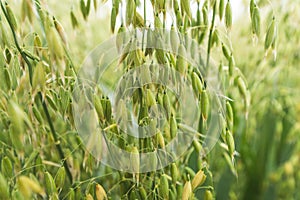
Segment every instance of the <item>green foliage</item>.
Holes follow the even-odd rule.
[[[0,159],[0,199],[171,199],[299,199],[300,174],[299,139],[300,129],[299,118],[300,104],[298,72],[300,37],[298,26],[300,17],[295,11],[300,5],[298,1],[287,1],[283,7],[278,4],[271,5],[266,1],[248,1],[246,7],[251,12],[250,17],[234,20],[233,0],[214,0],[196,1],[178,0],[168,1],[158,0],[154,1],[118,0],[107,1],[87,0],[59,2],[55,1],[22,0],[21,4],[1,1],[0,24]],[[126,42],[124,38],[116,38],[117,48],[122,54],[120,60],[113,64],[124,73],[150,61],[166,65],[178,71],[183,79],[190,80],[194,95],[201,110],[196,122],[199,126],[193,144],[179,159],[159,171],[143,173],[129,173],[116,170],[104,165],[88,151],[75,127],[73,104],[74,100],[72,96],[81,64],[88,52],[111,34],[134,30],[135,28],[148,30],[145,44],[132,51],[134,41]],[[165,147],[180,130],[186,128],[181,120],[175,97],[163,87],[153,84],[141,88],[133,93],[134,114],[141,124],[150,124],[149,108],[158,102],[166,111],[167,125],[160,131],[148,139],[135,139],[119,130],[112,112],[110,100],[98,90],[88,98],[93,100],[100,128],[108,131],[108,138],[124,149],[137,155]],[[212,69],[218,72],[219,86],[223,92],[219,116],[220,139],[213,150],[206,149],[205,144],[213,107],[210,89],[207,85],[207,74]],[[159,45],[161,37],[153,38],[156,34],[163,35],[161,28],[171,29],[170,42],[172,51],[166,52],[159,48],[147,48],[146,43],[156,41]],[[194,66],[184,58],[189,55],[194,58],[199,46],[206,53],[200,57],[202,67]],[[103,19],[96,18],[108,3],[112,5],[110,16]],[[138,168],[141,163],[133,155],[132,159]],[[145,18],[151,10],[153,19]],[[153,158],[152,164],[159,162]],[[146,8],[145,1],[151,9]],[[194,39],[190,44],[188,38]],[[169,20],[173,25],[168,27]]]

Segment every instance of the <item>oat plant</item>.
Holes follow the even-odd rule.
[[[242,159],[245,149],[236,150],[236,133],[241,131],[237,128],[241,123],[255,120],[251,111],[251,96],[253,92],[238,62],[239,52],[234,50],[236,45],[232,37],[236,25],[233,21],[233,0],[208,0],[202,1],[174,0],[170,1],[160,0],[114,0],[110,1],[82,0],[68,3],[57,2],[57,7],[64,7],[63,12],[68,14],[68,20],[63,20],[51,13],[48,2],[40,0],[22,0],[19,5],[15,2],[1,0],[0,25],[1,31],[0,44],[0,92],[0,158],[1,162],[0,185],[0,199],[204,199],[209,200],[217,197],[216,182],[220,177],[222,170],[214,170],[213,164],[221,158],[224,167],[228,167],[230,176],[236,181],[239,176],[238,164]],[[246,5],[250,12],[248,36],[244,36],[258,45],[265,45],[264,56],[277,49],[277,19],[274,13],[269,22],[268,28],[261,29],[262,17],[259,3],[253,0]],[[113,42],[99,44],[103,57],[97,55],[97,48],[86,55],[85,43],[93,43],[93,37],[82,38],[81,47],[71,38],[72,32],[91,33],[89,22],[109,4],[111,11],[109,17],[109,25],[103,21],[97,34],[109,31]],[[93,62],[95,68],[85,68],[85,63]],[[106,91],[114,92],[115,97]],[[85,61],[77,59],[85,57]],[[124,157],[115,155],[130,155]]]

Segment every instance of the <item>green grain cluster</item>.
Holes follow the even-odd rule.
[[[298,66],[299,60],[300,33],[297,25],[300,21],[300,15],[295,12],[300,4],[299,0],[287,0],[284,6],[276,2],[248,0],[244,6],[247,13],[235,20],[234,0],[170,0],[100,0],[54,1],[24,0],[17,2],[0,0],[0,199],[68,199],[72,200],[139,199],[299,199],[300,177],[299,137],[300,133],[299,74]],[[129,165],[138,172],[141,166],[140,155],[165,148],[180,133],[190,131],[183,118],[178,96],[166,86],[155,83],[146,84],[132,92],[131,101],[133,106],[131,114],[126,109],[126,102],[120,101],[117,113],[128,118],[134,116],[140,127],[149,127],[152,136],[145,138],[136,138],[127,134],[117,125],[120,121],[113,111],[114,106],[107,95],[98,86],[80,96],[73,96],[81,64],[89,51],[109,36],[116,36],[115,44],[120,56],[112,65],[124,75],[124,85],[138,85],[138,78],[125,76],[130,70],[140,70],[141,80],[150,83],[154,76],[159,76],[166,81],[173,81],[177,87],[181,80],[188,82],[199,110],[194,123],[198,126],[191,144],[181,157],[162,169],[145,173],[130,173],[116,170],[101,163],[89,150],[96,149],[102,151],[102,146],[93,140],[98,136],[92,133],[89,143],[85,145],[75,126],[73,103],[86,98],[94,109],[98,126],[105,134],[102,140],[109,140],[120,148],[132,153]],[[220,135],[213,149],[208,148],[211,137],[208,133],[214,115],[213,110],[218,110],[217,116],[218,120],[213,126],[215,135]],[[209,85],[210,72],[217,72],[218,87],[223,94],[217,94]],[[130,39],[120,36],[127,31],[136,32],[140,29],[144,39],[140,44],[134,36]],[[151,114],[162,111],[165,119],[164,124],[152,118]],[[151,168],[156,169],[162,161],[154,156],[150,159]],[[166,68],[163,73],[152,73],[159,64]],[[187,58],[198,59],[202,66],[196,66]],[[107,16],[101,16],[108,4],[110,9]],[[216,96],[220,103],[217,108],[214,102]]]

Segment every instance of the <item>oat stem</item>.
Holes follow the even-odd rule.
[[[56,145],[57,150],[62,161],[63,161],[63,165],[65,169],[70,182],[71,182],[72,185],[72,176],[71,172],[69,168],[62,149],[59,142],[58,141],[56,132],[50,116],[46,102],[43,100],[43,96],[41,92],[38,92],[38,95],[43,107],[49,126]],[[3,5],[2,0],[0,0],[1,8],[8,23],[12,33],[15,45],[20,54],[26,63],[28,67],[29,73],[29,77],[30,83],[32,86],[33,69],[31,64],[29,60],[28,59],[27,55],[20,47],[19,42],[18,44],[16,33],[9,18]]]
[[[217,4],[215,0],[215,2],[213,8],[213,12],[212,21],[209,34],[208,43],[207,52],[206,67],[206,72],[208,71],[209,63],[210,56],[211,50],[211,45],[212,35],[214,27],[215,21],[216,11],[216,7],[217,9],[216,4]]]

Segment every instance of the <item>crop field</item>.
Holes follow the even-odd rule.
[[[0,0],[0,200],[11,200],[49,199],[54,200],[113,200],[117,199],[132,200],[197,200],[300,200],[300,0],[90,0]]]

